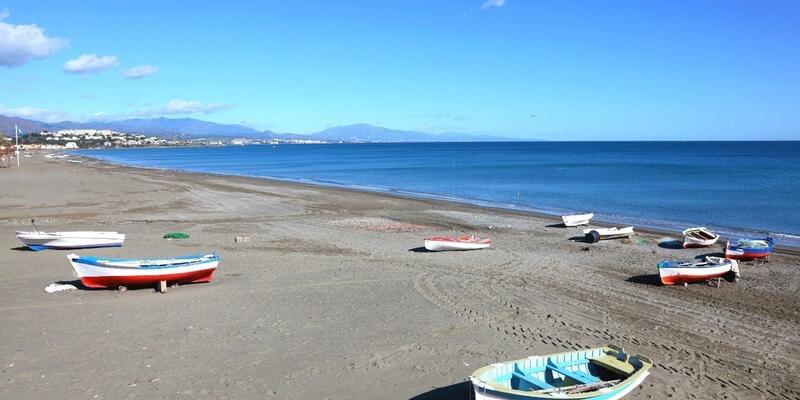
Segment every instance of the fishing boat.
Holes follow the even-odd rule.
[[[586,229],[583,231],[586,241],[591,243],[595,243],[601,240],[631,237],[634,235],[634,230],[632,226],[621,228],[614,227],[610,228],[604,228]]]
[[[126,235],[116,232],[90,231],[41,232],[39,231],[17,231],[15,236],[19,239],[30,249],[36,251],[47,249],[75,249],[105,247],[121,247],[124,241]]]
[[[738,279],[739,273],[738,262],[735,260],[730,260],[720,257],[707,256],[705,261],[680,261],[672,260],[662,261],[657,264],[661,283],[665,285],[670,285],[684,283],[701,282],[720,277],[732,271]]]
[[[683,244],[683,248],[705,247],[715,244],[719,238],[719,235],[704,227],[696,227],[694,228],[690,228],[683,231],[684,239]]]
[[[86,287],[93,288],[113,288],[121,286],[143,286],[157,284],[162,281],[170,283],[186,283],[207,282],[211,281],[213,273],[217,267],[220,259],[216,254],[191,255],[160,259],[124,259],[80,256],[75,254],[71,254],[67,256],[74,270],[75,274]]]
[[[564,225],[568,227],[575,226],[584,225],[588,225],[590,220],[594,216],[593,213],[583,213],[580,214],[565,215],[561,217]]]
[[[774,240],[770,237],[762,239],[754,239],[742,238],[726,242],[725,258],[730,259],[747,260],[767,258],[774,248]]]
[[[605,400],[621,398],[640,385],[648,375],[653,363],[650,359],[642,356],[630,356],[621,347],[609,346],[548,355],[497,363],[478,369],[470,377],[476,400],[495,399],[601,399]]]
[[[468,236],[452,237],[442,236],[425,238],[424,243],[424,247],[430,251],[441,251],[464,250],[474,250],[488,248],[491,244],[491,239],[488,238],[484,239],[469,235]]]

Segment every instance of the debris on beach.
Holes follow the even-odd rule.
[[[70,284],[66,284],[52,283],[43,290],[48,293],[53,293],[57,292],[77,290],[76,286]]]
[[[165,239],[171,240],[174,239],[187,239],[191,236],[190,235],[185,233],[179,232],[169,232],[162,237]]]
[[[238,236],[234,238],[234,241],[235,243],[250,242],[250,237],[248,236]]]

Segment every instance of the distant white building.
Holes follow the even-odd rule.
[[[77,149],[78,147],[78,145],[74,142],[69,142],[65,144],[65,148],[68,149]]]

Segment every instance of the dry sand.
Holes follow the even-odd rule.
[[[466,379],[473,370],[492,362],[611,343],[652,358],[656,364],[650,377],[626,399],[767,399],[800,397],[800,257],[788,253],[775,254],[768,264],[743,263],[741,282],[716,288],[703,284],[669,287],[658,286],[655,266],[658,260],[719,252],[721,248],[681,250],[659,247],[659,234],[639,234],[631,241],[611,241],[590,245],[569,238],[580,236],[580,228],[558,228],[554,219],[468,206],[253,179],[123,168],[90,161],[78,165],[39,157],[23,160],[23,168],[0,169],[0,247],[3,276],[0,293],[0,399],[95,398],[467,399],[470,393]],[[25,252],[14,236],[14,230],[28,230],[32,216],[43,230],[117,230],[128,234],[123,248],[87,250],[78,253],[130,257],[218,251],[223,259],[212,283],[181,286],[161,295],[148,288],[128,291],[86,290],[48,294],[42,290],[52,282],[74,280],[64,251]],[[425,235],[467,233],[492,237],[493,249],[473,252],[427,253],[419,250]],[[192,234],[188,241],[166,241],[161,235],[176,230]],[[235,236],[250,236],[250,242],[234,243]]]

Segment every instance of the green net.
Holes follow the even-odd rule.
[[[180,232],[169,232],[163,236],[163,238],[168,239],[186,239],[190,237],[188,234]]]

